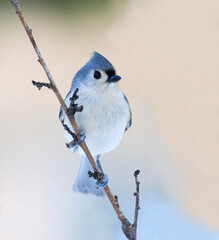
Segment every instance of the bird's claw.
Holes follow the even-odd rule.
[[[97,189],[102,189],[106,187],[104,186],[107,186],[109,181],[108,178],[108,177],[105,173],[102,178],[102,179],[97,180],[97,181],[96,185]]]
[[[86,134],[85,136],[84,132],[80,132],[80,134],[74,136],[76,137],[69,143],[66,143],[66,146],[69,148],[73,148],[79,145],[83,142],[84,142],[86,138]],[[78,137],[80,137],[79,141],[78,138]]]
[[[97,179],[96,185],[97,189],[103,189],[107,184],[108,186],[109,179],[108,181],[108,176],[102,172],[96,171],[94,171],[94,173],[90,171],[88,171],[88,173],[89,177],[94,178],[96,181]]]

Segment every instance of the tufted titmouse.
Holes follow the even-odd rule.
[[[114,149],[119,143],[125,131],[131,126],[132,120],[132,116],[128,101],[126,97],[118,87],[118,81],[122,78],[116,75],[115,69],[109,61],[97,52],[94,52],[92,58],[78,71],[73,79],[70,91],[65,98],[65,102],[68,108],[70,104],[70,99],[77,87],[79,90],[78,95],[79,97],[76,103],[83,106],[83,111],[75,113],[75,119],[81,132],[86,136],[86,143],[99,168],[102,172],[102,168],[100,162],[101,155]],[[99,196],[104,195],[103,189],[99,188],[93,178],[89,178],[88,173],[92,168],[82,149],[77,145],[72,147],[72,151],[81,154],[82,158],[79,171],[73,186],[73,190],[85,193],[91,193]],[[59,116],[60,120],[66,124],[73,131],[68,119],[61,107]],[[66,130],[65,133],[68,141],[72,141],[72,137]]]

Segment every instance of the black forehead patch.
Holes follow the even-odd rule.
[[[106,69],[105,72],[108,76],[110,79],[110,77],[115,75],[115,70],[111,68],[112,69]]]

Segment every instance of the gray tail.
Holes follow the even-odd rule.
[[[80,167],[76,178],[72,187],[73,191],[84,193],[88,193],[93,194],[99,196],[104,196],[105,193],[103,189],[97,189],[96,184],[96,180],[92,178],[89,177],[88,172],[88,171],[92,171],[93,173],[93,170],[89,161],[86,156],[82,156]],[[97,159],[97,155],[93,158],[96,160]]]

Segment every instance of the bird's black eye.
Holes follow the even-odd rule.
[[[94,73],[93,77],[96,79],[100,79],[101,77],[101,73],[100,72],[96,70]]]

